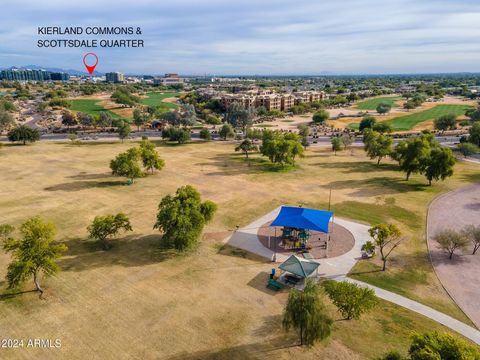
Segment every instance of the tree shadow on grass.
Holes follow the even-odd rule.
[[[350,189],[355,190],[350,195],[358,197],[366,197],[377,196],[415,191],[424,191],[432,188],[425,184],[414,182],[407,182],[404,180],[398,178],[384,177],[368,177],[361,179],[342,180],[334,181],[324,185],[321,185],[322,187],[335,190]]]
[[[282,328],[282,315],[264,316],[262,326],[254,330],[253,334],[262,340],[258,342],[226,347],[222,349],[208,350],[192,352],[181,352],[165,359],[169,360],[218,360],[222,359],[229,360],[260,359],[272,358],[276,357],[275,352],[299,346],[299,340],[297,336],[293,331],[289,333],[284,332]]]
[[[245,174],[258,174],[267,172],[274,173],[285,173],[290,172],[298,168],[298,165],[286,165],[274,164],[265,158],[254,157],[250,154],[248,162],[243,154],[218,154],[209,159],[209,162],[205,162],[198,164],[201,166],[215,166],[219,171],[207,172],[203,173],[208,176],[233,176]]]
[[[96,173],[90,174],[85,172],[81,172],[75,175],[67,176],[67,178],[78,180],[94,180],[103,179],[107,178],[111,176],[111,173]]]
[[[378,166],[375,161],[372,160],[371,162],[367,161],[349,162],[322,163],[313,164],[322,168],[331,169],[336,169],[343,173],[366,173],[370,172],[391,171],[399,171],[398,165],[387,163],[380,163]]]
[[[247,285],[257,290],[267,294],[270,295],[275,295],[289,289],[290,288],[286,287],[284,289],[277,291],[275,291],[269,288],[267,288],[267,284],[269,279],[270,274],[266,272],[263,271],[259,273],[248,282]]]
[[[116,265],[127,267],[141,266],[165,261],[178,255],[178,251],[164,248],[161,241],[161,235],[154,234],[138,237],[133,235],[109,241],[111,248],[105,251],[99,242],[90,240],[75,238],[63,242],[68,248],[64,256],[57,262],[64,271],[81,271],[88,270]]]
[[[462,179],[468,182],[475,183],[480,183],[480,171],[477,172],[468,174],[464,174],[462,175]]]
[[[19,291],[13,290],[8,290],[1,294],[0,295],[0,301],[3,301],[11,299],[23,294],[30,293],[34,293],[38,291],[36,289],[32,289],[32,290]]]
[[[119,186],[126,186],[127,184],[125,180],[120,181],[120,180],[96,181],[84,181],[78,180],[80,181],[75,181],[71,182],[63,183],[47,187],[43,190],[52,191],[79,191],[87,189],[98,188],[105,188]]]
[[[65,138],[65,142],[54,142],[55,145],[67,145],[73,147],[91,146],[110,145],[114,145],[116,144],[121,146],[122,142],[117,140],[82,140],[80,139],[73,143],[73,142],[66,143],[66,141],[71,141]]]

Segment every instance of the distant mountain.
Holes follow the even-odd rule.
[[[19,66],[21,67],[13,66],[9,68],[5,68],[8,70],[14,69],[27,70],[25,69],[37,70],[43,70],[53,72],[61,72],[66,73],[73,76],[81,76],[90,75],[88,72],[84,71],[80,71],[72,69],[68,69],[54,68],[46,67],[35,65],[27,65],[23,66]],[[101,76],[105,74],[95,71],[94,71],[92,75],[93,76]]]

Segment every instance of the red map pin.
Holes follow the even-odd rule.
[[[83,62],[89,74],[92,74],[94,71],[98,63],[98,56],[94,53],[90,52],[90,53],[85,54],[83,58]],[[95,64],[91,65],[88,65],[86,61],[87,59],[87,57],[94,57],[96,61]]]

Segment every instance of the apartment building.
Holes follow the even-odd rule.
[[[245,107],[258,107],[263,106],[268,110],[266,111],[277,110],[287,112],[295,105],[302,103],[310,103],[324,99],[325,95],[323,92],[310,91],[282,94],[276,93],[270,90],[260,91],[251,90],[236,94],[228,93],[210,88],[203,88],[196,91],[198,95],[205,99],[218,98],[223,108],[227,109],[232,103],[238,103]]]
[[[295,105],[295,96],[294,96],[291,94],[286,94],[282,96],[281,97],[281,111],[288,112],[291,107]]]
[[[225,94],[220,97],[220,104],[221,102],[223,108],[227,109],[230,105],[234,103],[238,103],[242,105],[242,106],[246,108],[251,107],[255,107],[256,105],[256,100],[255,96],[244,94]]]
[[[301,92],[296,92],[294,93],[295,99],[295,104],[305,103],[309,103],[319,101],[324,99],[325,97],[325,93],[323,92],[311,91],[303,91]]]
[[[277,110],[281,110],[281,96],[280,96],[276,94],[269,94],[265,95],[260,95],[256,97],[256,107],[264,106],[267,110],[268,111]]]

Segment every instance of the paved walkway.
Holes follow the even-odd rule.
[[[335,217],[334,222],[342,226],[352,233],[355,239],[355,243],[352,249],[343,255],[331,258],[314,259],[320,263],[318,270],[319,277],[327,278],[332,278],[346,275],[361,257],[361,248],[364,243],[370,239],[368,232],[368,226],[343,219]],[[275,253],[261,244],[257,234],[260,227],[276,218],[280,210],[280,207],[248,225],[235,231],[230,238],[226,240],[227,244],[253,253],[269,259],[273,260]],[[276,262],[284,262],[289,256],[277,253],[276,258]]]
[[[368,226],[335,217],[334,222],[344,227],[352,233],[355,238],[355,245],[350,251],[340,256],[333,258],[328,258],[316,259],[320,264],[318,271],[318,276],[324,278],[329,278],[338,281],[348,281],[366,287],[373,289],[378,297],[396,304],[416,312],[441,324],[455,331],[479,345],[480,345],[480,331],[436,310],[412,300],[389,291],[373,286],[369,284],[348,278],[347,275],[351,269],[361,257],[361,246],[370,239],[368,232]],[[279,214],[280,207],[233,233],[226,243],[232,246],[243,249],[269,259],[274,259],[274,252],[263,246],[257,236],[258,229],[265,224],[271,221]],[[276,253],[276,262],[282,262],[286,260],[288,256]]]
[[[373,289],[378,297],[418,313],[427,317],[455,331],[479,345],[480,345],[480,331],[436,310],[412,300],[391,292],[371,285],[363,282],[344,277],[339,277],[334,280],[342,281],[340,280],[345,280],[349,282],[355,283],[361,286]]]

